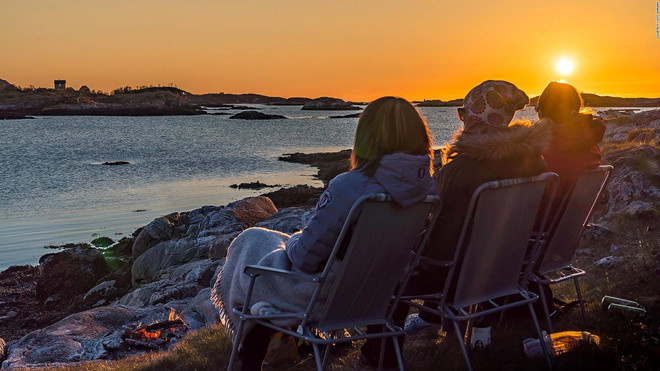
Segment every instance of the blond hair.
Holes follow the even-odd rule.
[[[429,155],[431,159],[429,169],[432,175],[432,165],[433,160],[432,141],[427,124],[412,104],[403,98],[387,96],[378,99],[370,103],[360,116],[356,130],[354,146],[351,157],[351,170],[358,169],[368,176],[373,176],[380,163],[380,159],[385,155],[400,152],[416,155]]]

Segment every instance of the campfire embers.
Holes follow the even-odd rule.
[[[158,320],[154,323],[147,325],[140,323],[136,326],[129,327],[126,331],[123,337],[124,341],[130,346],[141,348],[156,349],[166,346],[166,344],[176,342],[189,328],[182,319],[176,314],[173,307],[170,312],[168,320],[160,322]]]

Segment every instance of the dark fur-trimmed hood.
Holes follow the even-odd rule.
[[[449,145],[447,154],[450,160],[455,155],[466,156],[480,160],[492,161],[496,162],[508,159],[539,155],[549,144],[553,135],[553,122],[548,119],[543,119],[534,124],[528,121],[518,121],[505,128],[498,129],[482,132],[460,131]]]

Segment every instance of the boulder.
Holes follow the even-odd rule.
[[[114,304],[116,306],[124,306],[141,308],[160,303],[167,303],[171,301],[181,301],[185,302],[196,295],[204,287],[188,282],[176,282],[168,280],[160,280],[142,286],[125,295]]]
[[[608,193],[606,218],[622,213],[642,215],[649,212],[648,207],[638,203],[633,206],[633,201],[641,201],[647,203],[657,202],[660,197],[660,191],[654,183],[652,174],[656,173],[660,162],[660,149],[649,145],[641,145],[607,153],[604,157],[604,163],[610,163],[615,167],[606,189]]]
[[[185,231],[188,220],[186,215],[178,213],[174,213],[156,219],[143,228],[133,242],[132,255],[134,260],[150,248],[163,241],[182,235]],[[185,228],[179,228],[183,226]]]
[[[265,188],[272,188],[281,186],[279,185],[271,185],[263,183],[260,182],[260,181],[256,181],[254,182],[235,184],[230,185],[230,188],[241,189],[252,189],[257,190]]]
[[[196,260],[201,260],[207,256],[208,246],[202,238],[197,240],[184,238],[180,239],[164,241],[151,248],[137,258],[133,264],[131,269],[132,281],[134,285],[142,284],[163,278],[174,266],[181,265]]]
[[[286,119],[286,117],[281,115],[273,114],[268,114],[257,111],[252,110],[248,111],[244,111],[234,115],[230,116],[229,119],[255,120],[265,120],[282,119]]]
[[[611,231],[604,222],[599,224],[595,223],[589,223],[586,227],[583,233],[583,239],[586,239],[592,242],[599,240],[611,234]]]
[[[121,291],[117,289],[115,280],[109,280],[111,281],[106,281],[99,284],[90,289],[83,297],[83,302],[86,306],[91,307],[97,307],[109,304],[113,300],[117,298]]]
[[[247,198],[227,205],[227,208],[230,208],[235,217],[251,226],[275,214],[278,210],[270,199],[264,196],[258,196],[256,197]]]
[[[608,256],[601,259],[597,260],[594,264],[599,267],[607,269],[611,268],[614,264],[621,261],[622,259],[621,257],[609,256]]]
[[[201,288],[197,285],[193,283],[184,283],[170,286],[166,289],[162,291],[153,293],[150,298],[149,303],[151,305],[168,303],[175,300],[179,300],[193,297],[197,295]]]
[[[182,239],[165,241],[152,248],[139,257],[133,264],[131,270],[132,284],[136,286],[163,279],[178,281],[195,281],[205,286],[210,284],[202,281],[210,276],[218,264],[218,260],[226,255],[226,251],[231,241],[239,232],[228,235],[203,237],[195,239]]]
[[[194,237],[198,237],[219,236],[241,231],[252,226],[256,223],[265,219],[276,213],[277,209],[273,203],[268,197],[260,196],[256,197],[251,197],[228,204],[225,208],[217,208],[206,213],[199,213],[191,212],[191,222],[185,236]]]
[[[220,259],[226,257],[227,252],[228,248],[231,243],[242,231],[237,231],[231,233],[219,236],[214,239],[209,248],[208,257],[212,259]]]
[[[189,303],[189,307],[183,310],[180,316],[184,317],[187,313],[192,311],[200,314],[201,318],[203,319],[204,325],[208,326],[208,325],[219,322],[220,319],[218,310],[211,300],[211,296],[212,288],[205,288],[198,293]]]
[[[98,237],[91,241],[91,244],[96,247],[100,247],[104,248],[114,244],[114,242],[111,238],[103,236],[104,237]]]
[[[263,221],[256,224],[255,227],[261,227],[279,231],[284,233],[291,234],[301,230],[307,225],[314,214],[314,207],[293,207],[283,209],[278,213]]]
[[[105,161],[107,162],[102,162],[101,165],[117,166],[118,165],[127,165],[131,163],[127,161]]]
[[[277,208],[284,208],[298,206],[315,206],[321,194],[323,193],[324,189],[319,187],[313,187],[306,185],[297,185],[297,186],[286,188],[282,188],[278,190],[263,194],[271,199]]]
[[[653,207],[650,203],[639,200],[635,200],[628,205],[624,211],[628,215],[638,219],[648,219],[656,217],[659,213],[657,209]]]
[[[40,275],[37,281],[36,291],[36,295],[39,300],[44,300],[49,297],[53,297],[57,300],[58,298],[69,297],[85,293],[94,286],[99,279],[109,273],[109,269],[100,251],[94,248],[82,247],[74,247],[57,253],[47,254],[41,257],[39,261],[40,265]]]
[[[176,267],[170,273],[166,275],[167,279],[174,281],[188,282],[197,284],[201,286],[208,287],[211,285],[211,279],[217,267],[220,262],[217,260],[205,259],[190,262]]]

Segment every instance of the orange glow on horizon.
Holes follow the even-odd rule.
[[[31,2],[3,2],[0,8],[4,20],[0,24],[0,78],[21,86],[51,87],[54,79],[66,79],[68,86],[110,91],[121,86],[173,85],[193,93],[223,92],[230,93],[256,93],[274,96],[331,96],[360,101],[368,101],[383,95],[398,95],[412,100],[461,98],[475,85],[486,79],[501,79],[511,81],[531,96],[538,95],[551,80],[568,79],[581,91],[628,97],[660,97],[660,41],[655,38],[655,3],[606,0],[536,2],[513,0],[504,5],[484,0],[445,3],[429,0],[402,2],[390,0],[357,2],[340,0],[331,2],[286,1],[217,2],[201,0],[185,2],[162,0],[95,2],[76,0],[36,0]],[[556,62],[567,55],[578,66],[569,74],[558,73]]]

